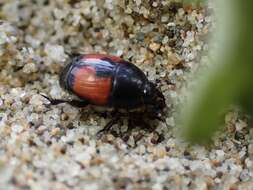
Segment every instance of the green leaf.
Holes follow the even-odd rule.
[[[252,31],[251,18],[253,18],[253,9],[252,2],[249,0],[242,1],[236,0],[222,0],[219,1],[218,10],[217,18],[221,20],[219,30],[216,31],[219,37],[213,40],[219,44],[219,49],[216,55],[209,64],[214,67],[202,74],[203,76],[198,82],[198,87],[191,96],[183,110],[181,117],[183,135],[192,142],[197,143],[207,142],[212,134],[222,125],[222,113],[232,104],[239,104],[244,108],[252,113],[253,113],[253,97],[252,99],[253,91],[253,74],[252,76],[253,66],[252,62],[253,58],[253,44]]]

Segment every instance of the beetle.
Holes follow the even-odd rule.
[[[164,97],[160,90],[156,86],[156,85],[148,80],[146,76],[138,67],[131,63],[122,59],[122,58],[110,55],[102,54],[82,54],[74,57],[71,61],[62,71],[59,78],[60,86],[64,89],[78,97],[80,99],[66,100],[50,98],[42,94],[42,96],[49,100],[51,105],[55,105],[63,103],[67,103],[76,107],[84,107],[88,105],[93,105],[105,107],[111,107],[116,110],[121,109],[129,110],[138,108],[145,107],[145,111],[155,118],[159,118],[159,114],[161,115],[162,111],[166,106]],[[117,116],[104,127],[99,133],[110,129],[113,124],[120,118]]]

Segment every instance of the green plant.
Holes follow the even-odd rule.
[[[203,3],[207,2],[207,0],[182,0],[184,4],[185,3],[190,3],[194,5],[194,4]]]
[[[253,44],[252,31],[253,5],[252,1],[248,0],[241,1],[237,0],[219,0],[217,7],[217,18],[219,25],[218,30],[216,30],[218,37],[212,39],[218,44],[219,50],[216,51],[215,57],[212,57],[210,65],[213,65],[213,68],[205,72],[199,82],[196,91],[190,96],[181,116],[183,135],[192,142],[197,143],[207,142],[210,137],[221,125],[221,114],[232,104],[240,105],[243,109],[247,111],[252,115],[253,113],[253,84],[252,86],[253,76],[252,72],[253,70]]]

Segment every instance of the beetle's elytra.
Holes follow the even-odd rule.
[[[74,57],[70,63],[64,68],[60,75],[60,84],[63,88],[77,96],[80,100],[74,100],[70,101],[57,99],[51,99],[45,96],[53,105],[64,103],[68,103],[74,106],[83,107],[89,104],[107,107],[130,109],[145,106],[150,108],[157,113],[165,107],[165,100],[163,94],[158,90],[154,84],[150,82],[142,71],[138,67],[133,64],[118,57],[104,54],[87,54],[85,55],[81,55]]]
[[[156,100],[160,98],[160,102],[164,100],[163,96],[147,78],[141,70],[133,64],[123,60],[119,57],[100,54],[89,54],[87,55],[82,55],[74,58],[70,64],[66,66],[60,76],[60,83],[62,87],[76,95],[81,99],[87,101],[91,104],[103,106],[110,106],[120,108],[135,108],[144,104],[157,104]]]

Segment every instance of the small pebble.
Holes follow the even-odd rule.
[[[12,127],[12,131],[16,133],[19,133],[23,131],[23,126],[18,124],[13,124]]]
[[[0,97],[0,109],[3,108],[4,101],[3,103],[3,101]]]
[[[64,48],[62,46],[58,45],[46,44],[45,48],[45,52],[53,61],[57,62],[61,62],[65,61],[66,57],[65,53],[64,52]]]
[[[149,46],[150,49],[154,52],[155,52],[159,49],[161,45],[157,43],[151,43]]]

